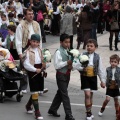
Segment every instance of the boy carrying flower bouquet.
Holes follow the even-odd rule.
[[[40,82],[43,78],[42,74],[41,73],[46,67],[46,63],[47,62],[43,61],[43,57],[41,49],[39,48],[40,42],[40,36],[38,34],[34,34],[32,35],[31,36],[30,45],[26,51],[26,55],[25,59],[23,63],[25,69],[27,70],[29,79],[29,83],[31,94],[31,95],[27,104],[26,103],[26,107],[27,113],[33,113],[32,109],[32,105],[34,106],[35,112],[35,116],[37,120],[40,120],[44,118],[42,117],[39,109],[38,98],[39,94],[38,94],[40,90]]]
[[[92,39],[89,39],[87,42],[87,51],[82,54],[86,56],[80,58],[80,62],[73,63],[73,67],[75,70],[75,68],[80,71],[81,75],[81,88],[84,92],[85,96],[85,101],[86,115],[86,119],[88,120],[92,120],[94,117],[91,110],[92,110],[93,95],[96,90],[97,92],[98,87],[97,86],[97,75],[99,76],[101,83],[101,87],[104,88],[105,86],[105,72],[103,71],[101,57],[95,52],[97,48],[97,44],[96,40]],[[85,64],[82,63],[86,63],[84,61],[88,62]],[[87,56],[89,57],[84,57]]]

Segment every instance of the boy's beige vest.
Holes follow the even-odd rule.
[[[29,24],[27,20],[24,20],[20,23],[22,27],[22,36],[23,34],[22,39],[22,48],[25,48],[28,42],[28,38],[29,34],[28,24]],[[35,33],[39,34],[39,27],[40,27],[38,23],[35,21],[32,22],[33,29]]]
[[[29,51],[29,60],[30,64],[34,66],[35,64],[35,54],[32,48],[30,46],[27,50],[28,53]],[[39,46],[37,49],[38,49],[39,56],[41,59],[41,64],[43,59],[41,48],[40,50]]]

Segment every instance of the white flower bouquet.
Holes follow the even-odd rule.
[[[50,49],[45,49],[42,51],[43,55],[43,61],[44,63],[48,63],[51,62],[51,56],[52,56],[49,50]],[[41,68],[41,73],[43,77],[47,77],[47,75],[46,68]]]
[[[87,67],[88,63],[89,63],[89,59],[87,55],[80,55],[79,58],[79,60],[83,67]]]
[[[51,56],[52,56],[49,50],[50,49],[44,49],[43,52],[43,62],[47,63],[45,62],[51,62]]]
[[[79,54],[80,55],[78,50],[77,49],[73,49],[69,51],[68,49],[67,52],[71,57],[71,59],[74,63],[75,61],[76,63],[75,58],[79,58]]]

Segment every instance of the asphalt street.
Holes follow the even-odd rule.
[[[0,120],[34,120],[34,113],[33,115],[27,114],[25,109],[25,105],[30,95],[29,91],[28,93],[23,95],[25,96],[23,97],[21,102],[16,102],[16,98],[15,96],[12,98],[6,98],[4,103],[0,103]],[[64,120],[65,116],[63,107],[62,103],[60,108],[57,112],[62,116],[59,118],[55,118],[47,114],[47,112],[50,106],[57,89],[57,87],[55,81],[49,80],[51,79],[46,79],[45,81],[45,85],[49,90],[49,92],[39,97],[39,101],[40,109],[41,113],[44,118],[44,120]],[[73,115],[74,116],[76,120],[85,120],[85,114],[84,99],[84,95],[80,88],[73,85],[70,85],[68,89],[71,102],[71,104]],[[99,117],[98,114],[98,110],[99,112],[100,108],[105,96],[102,93],[98,92],[94,94],[94,99],[93,103],[94,103],[92,111],[95,117],[94,120],[115,120],[115,113],[112,100],[111,101],[108,106],[108,107],[104,113],[103,117]]]

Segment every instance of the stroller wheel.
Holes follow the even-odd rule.
[[[17,103],[18,102],[22,101],[21,100],[21,97],[18,93],[16,96]]]

